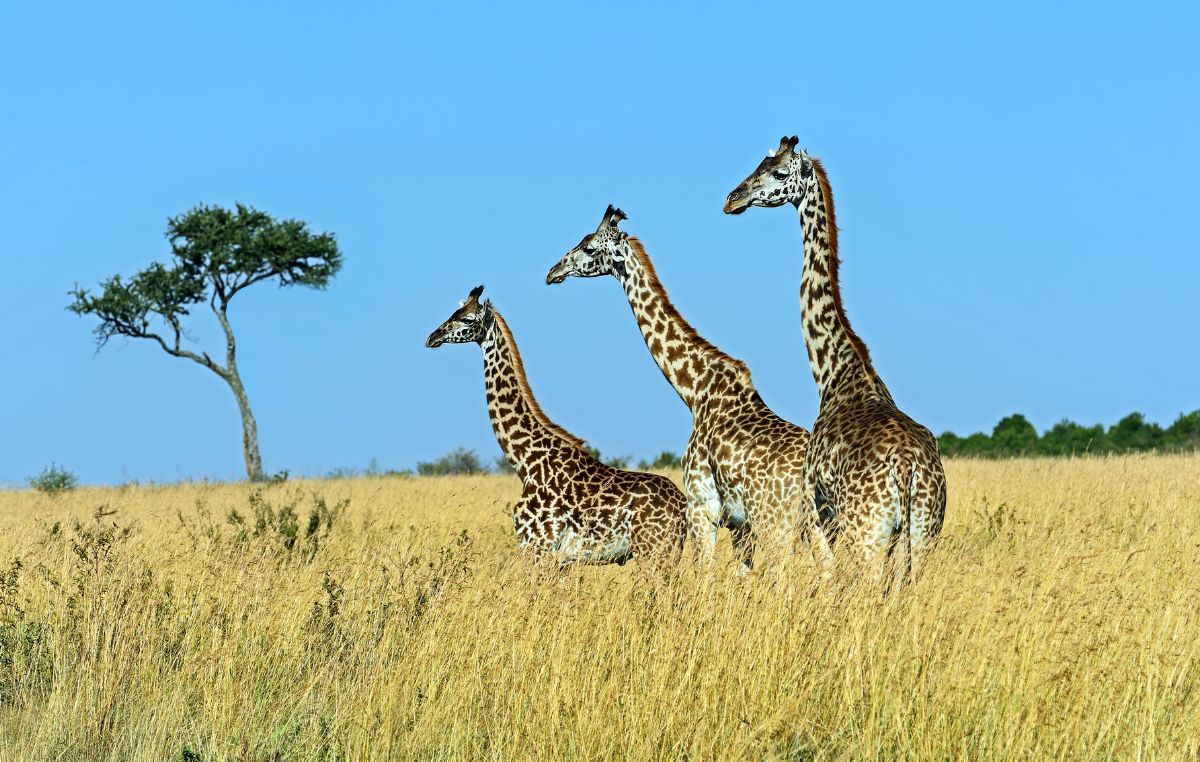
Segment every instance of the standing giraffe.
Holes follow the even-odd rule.
[[[833,199],[826,173],[819,161],[796,149],[797,137],[784,138],[745,181],[729,194],[723,211],[738,215],[752,206],[774,207],[789,203],[795,205],[802,225],[804,262],[800,293],[803,331],[811,368],[820,394],[820,407],[808,453],[805,482],[811,507],[824,522],[831,522],[834,536],[843,534],[881,574],[897,545],[902,554],[895,571],[897,583],[905,580],[942,527],[947,489],[936,440],[928,430],[899,410],[885,384],[873,368],[866,345],[851,328],[842,303],[838,275],[838,240]]]
[[[659,565],[678,559],[686,536],[685,497],[666,476],[618,470],[599,461],[587,452],[583,442],[552,422],[541,409],[531,392],[514,337],[500,314],[489,301],[479,301],[484,287],[479,286],[425,342],[431,349],[446,343],[478,343],[482,349],[489,415],[500,446],[522,482],[522,494],[512,513],[519,546],[538,560],[551,559],[559,563],[622,564],[632,557]]]
[[[625,214],[609,205],[600,224],[547,273],[547,284],[562,283],[568,276],[591,277],[611,274],[621,283],[651,356],[693,414],[693,428],[683,459],[689,528],[703,557],[712,558],[719,526],[730,527],[735,551],[747,569],[751,568],[756,544],[773,554],[790,552],[803,507],[803,471],[809,432],[778,417],[763,401],[752,382],[748,367],[701,338],[671,303],[642,244],[617,227]]]

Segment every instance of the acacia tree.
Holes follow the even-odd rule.
[[[243,446],[247,475],[252,481],[264,478],[255,421],[238,368],[236,339],[227,314],[231,299],[250,285],[273,280],[281,287],[299,285],[323,290],[341,266],[342,258],[334,236],[330,233],[312,234],[301,220],[278,221],[264,213],[239,203],[234,210],[200,205],[168,221],[166,236],[173,252],[171,266],[155,263],[126,280],[117,274],[103,282],[98,296],[78,287],[69,293],[74,298],[68,309],[80,315],[100,318],[94,331],[100,348],[115,336],[149,339],[157,343],[168,355],[193,361],[213,372],[230,387],[237,402],[243,426]],[[194,307],[207,302],[226,337],[224,365],[213,359],[207,352],[186,349],[182,341],[188,337],[184,322]]]

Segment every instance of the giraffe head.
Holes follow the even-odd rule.
[[[445,322],[430,334],[426,342],[426,347],[435,348],[445,343],[479,343],[484,339],[489,321],[492,315],[492,307],[489,301],[479,302],[484,289],[482,285],[473,289],[468,296]]]
[[[609,205],[596,231],[586,236],[554,266],[548,272],[546,279],[548,285],[560,283],[569,277],[594,277],[611,274],[623,276],[625,271],[625,242],[629,235],[618,228],[619,223],[628,218],[621,210]]]
[[[772,150],[754,171],[728,195],[724,207],[726,214],[740,214],[752,206],[775,207],[790,202],[798,207],[814,183],[813,160],[803,150],[795,151],[799,139],[794,136],[781,138],[778,149]]]

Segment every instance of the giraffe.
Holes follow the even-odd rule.
[[[737,215],[753,206],[776,207],[789,202],[796,207],[803,233],[803,269],[800,293],[803,332],[812,372],[820,394],[820,408],[813,429],[805,470],[807,501],[835,538],[842,536],[882,578],[889,562],[894,563],[894,582],[905,582],[941,529],[948,490],[936,440],[930,432],[901,411],[873,366],[865,343],[851,328],[842,302],[839,281],[838,233],[832,193],[822,162],[796,149],[797,137],[784,138],[745,181],[728,195],[723,211]],[[897,549],[901,554],[895,562],[890,559]]]
[[[522,493],[512,512],[519,547],[538,561],[551,560],[561,565],[623,563],[632,558],[660,567],[678,559],[686,537],[685,495],[665,476],[620,470],[604,464],[588,453],[583,442],[552,422],[541,409],[531,391],[514,337],[500,312],[488,301],[479,301],[484,287],[478,286],[442,325],[431,333],[425,345],[433,349],[445,343],[478,343],[482,349],[489,416],[500,447],[522,482]]]
[[[547,272],[547,284],[557,284],[569,277],[614,276],[622,286],[649,351],[669,383],[692,412],[693,426],[683,459],[689,530],[703,559],[712,560],[719,526],[730,527],[736,556],[742,561],[744,572],[752,568],[756,544],[769,553],[789,553],[796,530],[800,525],[803,491],[803,471],[809,432],[780,418],[765,403],[753,385],[748,367],[700,337],[672,304],[643,245],[618,227],[627,215],[610,205],[595,232],[588,235]]]

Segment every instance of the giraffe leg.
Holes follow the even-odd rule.
[[[892,495],[881,489],[869,494],[857,495],[847,501],[845,511],[851,515],[864,517],[862,523],[851,523],[845,527],[845,543],[851,548],[857,548],[861,572],[872,584],[882,589],[885,596],[891,581],[889,571],[898,547],[900,523]]]
[[[753,568],[754,561],[755,541],[754,533],[748,523],[744,523],[732,529],[731,533],[735,558],[741,562],[737,572],[742,575],[748,574]]]
[[[715,557],[717,536],[721,514],[721,501],[711,469],[708,464],[690,452],[685,459],[685,491],[687,502],[688,533],[692,537],[700,560],[707,564],[711,564]]]
[[[806,471],[801,501],[803,514],[801,519],[803,528],[802,535],[808,544],[822,579],[827,581],[832,578],[834,567],[833,541],[831,535],[835,529],[834,518],[836,514],[836,508],[821,497],[824,493],[818,487],[815,474],[811,471]]]
[[[888,573],[889,565],[892,560],[894,535],[888,532],[880,539],[869,539],[861,543],[863,571],[872,584],[881,589],[886,596],[891,581]]]
[[[939,462],[936,469],[921,468],[915,476],[910,520],[911,546],[911,567],[914,573],[922,564],[924,558],[933,542],[940,532],[944,516],[946,500],[946,488],[944,476],[941,471]]]
[[[806,510],[802,520],[804,525],[803,535],[809,547],[822,579],[828,581],[832,577],[834,565],[834,557],[831,543],[820,521],[820,513],[811,494],[807,494],[804,499]]]
[[[882,586],[884,597],[901,588],[907,583],[911,561],[910,528],[912,469],[907,463],[890,463],[883,472],[876,491],[869,491],[862,496],[862,505],[871,507],[868,513],[871,519],[863,547],[874,581]]]
[[[928,523],[921,521],[922,517],[914,506],[914,514],[910,530],[911,534],[910,541],[910,574],[914,574],[921,566],[934,538],[934,534],[929,531]]]
[[[908,582],[910,577],[912,560],[911,533],[911,526],[906,519],[902,518],[900,527],[893,537],[887,556],[887,561],[890,565],[891,577],[890,585],[885,593],[892,591],[900,591]]]

